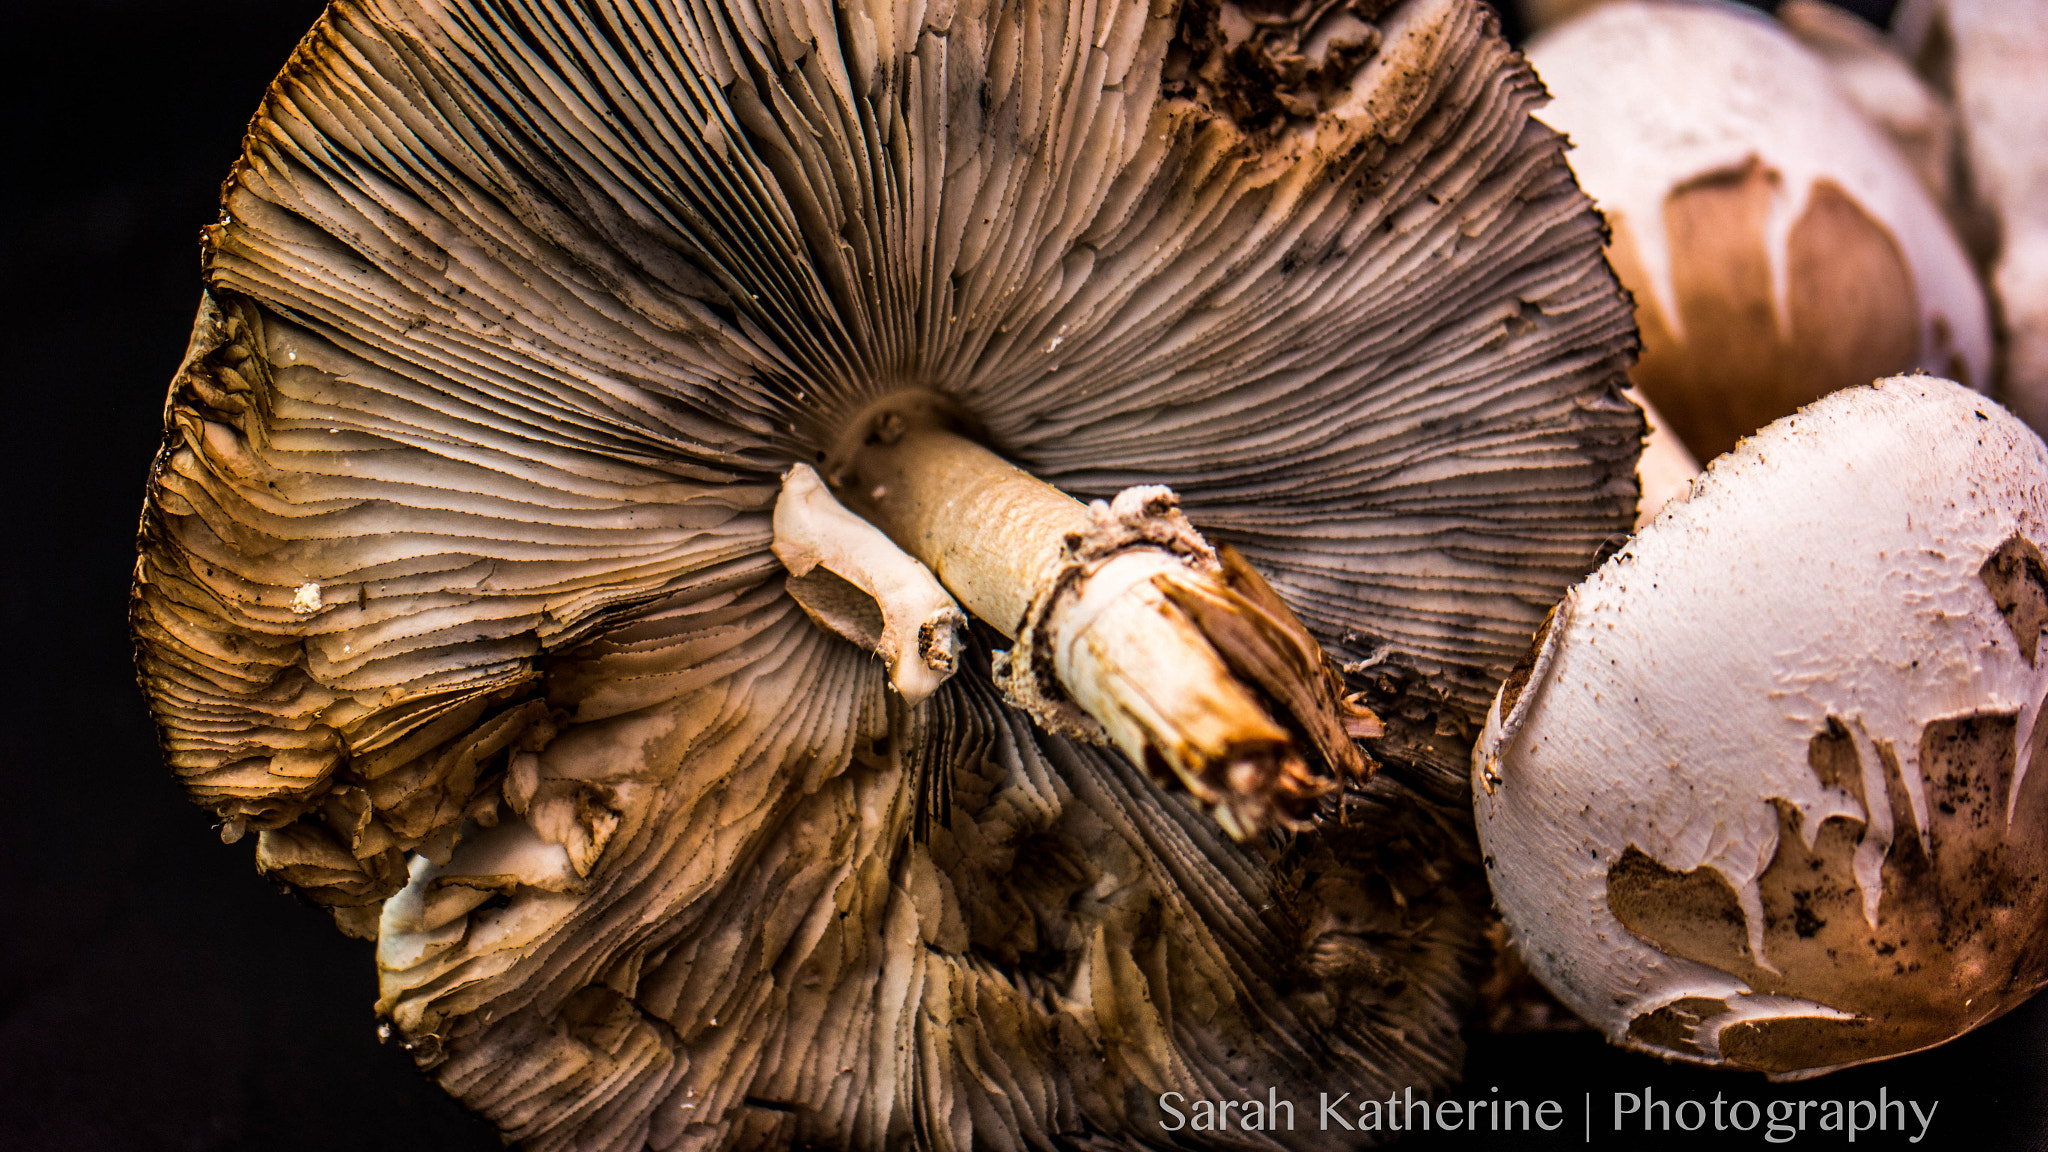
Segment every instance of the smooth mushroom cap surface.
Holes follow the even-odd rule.
[[[1957,161],[1962,175],[1958,212],[1966,221],[1966,238],[1988,268],[1988,281],[1996,302],[2000,344],[1998,396],[2037,430],[2048,429],[2048,100],[2042,97],[2042,77],[2048,73],[2048,7],[2031,0],[1904,0],[1894,17],[1894,31],[1923,74],[1953,101],[1959,136]]]
[[[1864,18],[1827,0],[1786,0],[1773,15],[1808,50],[1825,62],[1844,95],[1867,120],[1881,130],[1903,156],[1936,204],[1946,208],[1952,200],[1955,135],[1954,116],[1947,99],[1916,73],[1899,43]]]
[[[1952,382],[1914,375],[1832,394],[1746,440],[1564,600],[1497,700],[1474,756],[1478,829],[1495,895],[1521,956],[1552,992],[1615,1042],[1670,1058],[1797,1075],[1926,1048],[2002,1014],[2048,980],[2048,771],[2041,770],[2048,617],[2048,447],[2009,412]]]
[[[1908,369],[1935,371],[1983,389],[1990,385],[1990,336],[1983,295],[1969,261],[1935,203],[1883,134],[1858,113],[1823,62],[1767,17],[1732,5],[1646,0],[1622,0],[1599,6],[1531,41],[1527,55],[1556,99],[1539,116],[1572,138],[1572,167],[1614,227],[1609,257],[1635,296],[1645,351],[1633,377],[1700,460],[1728,451],[1739,437],[1828,392]]]
[[[1157,1131],[1156,1095],[1344,1083],[1367,1095],[1452,1079],[1485,899],[1464,816],[1464,754],[1487,700],[1548,605],[1631,520],[1643,416],[1619,391],[1635,343],[1593,213],[1533,109],[1542,89],[1472,0],[1416,0],[1253,26],[1214,6],[845,6],[342,0],[302,42],[255,116],[204,249],[205,295],[150,484],[131,611],[142,675],[172,768],[232,839],[255,830],[257,863],[377,943],[382,1012],[441,1084],[529,1148],[1049,1145]],[[886,664],[806,615],[770,546],[782,476],[819,456],[865,406],[898,391],[937,396],[1008,460],[1082,498],[1168,483],[1195,524],[1255,564],[1386,723],[1381,776],[1341,797],[1315,832],[1242,846],[1120,756],[1038,730],[991,686],[992,631],[975,624],[953,675],[915,707],[889,688]],[[1328,1141],[1305,1124],[1274,1142]]]

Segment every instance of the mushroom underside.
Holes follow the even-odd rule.
[[[532,1148],[826,1143],[1030,1146],[1150,1130],[1157,1093],[1345,1081],[1366,1090],[1449,1080],[1484,906],[1461,812],[1464,751],[1484,701],[1543,610],[1630,523],[1643,418],[1617,391],[1633,347],[1626,308],[1599,255],[1601,228],[1530,109],[1541,90],[1475,3],[1413,0],[1378,14],[1277,105],[1243,102],[1224,62],[1312,46],[1314,28],[1237,30],[1214,10],[1014,6],[922,16],[880,5],[816,26],[804,10],[517,4],[335,3],[270,90],[206,241],[207,293],[152,477],[133,611],[142,674],[175,771],[232,835],[255,830],[259,864],[378,941],[382,1011],[449,1090]],[[1390,771],[1327,796],[1303,834],[1240,844],[1117,754],[1044,731],[992,687],[996,632],[972,623],[956,673],[914,708],[888,688],[885,666],[805,613],[772,549],[771,511],[790,466],[819,463],[856,415],[892,393],[938,394],[967,415],[977,441],[1079,498],[1165,483],[1203,533],[1243,554],[1387,729],[1369,748]]]

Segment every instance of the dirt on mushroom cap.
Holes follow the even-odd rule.
[[[2038,718],[2048,684],[2037,643],[2048,614],[2048,577],[2036,544],[2048,522],[2048,448],[2008,412],[1947,380],[1904,376],[1832,395],[1750,438],[1565,600],[1513,696],[1505,691],[1474,760],[1484,782],[1478,823],[1497,897],[1524,956],[1550,989],[1616,1041],[1673,1057],[1798,1075],[1940,1044],[2018,1004],[2048,977],[2048,890],[2042,871],[2048,802],[2034,756],[2043,743]]]

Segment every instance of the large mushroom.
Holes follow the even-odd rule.
[[[1532,109],[1542,91],[1479,4],[919,7],[340,0],[302,43],[258,110],[205,247],[206,291],[150,488],[132,610],[142,672],[173,768],[230,839],[257,831],[257,863],[377,941],[382,1013],[446,1088],[527,1145],[586,1149],[767,1144],[1021,1146],[1158,1131],[1162,1092],[1194,1099],[1445,1084],[1484,908],[1463,814],[1463,756],[1485,702],[1544,609],[1630,521],[1643,417],[1618,391],[1634,344],[1626,307],[1599,255],[1601,227]],[[1168,627],[1201,682],[1245,707],[1213,755],[1176,756],[1191,719],[1139,717],[1123,627]],[[1228,1140],[1309,1144],[1331,1138],[1305,1124]]]

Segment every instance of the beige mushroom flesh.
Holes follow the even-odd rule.
[[[2048,682],[2048,446],[2002,407],[1949,381],[1914,375],[1832,394],[1750,437],[1562,601],[1497,699],[1473,758],[1479,832],[1495,894],[1519,953],[1551,992],[1617,1043],[1669,1058],[1801,1076],[1934,1046],[2014,1008],[2048,979],[2048,728],[2039,723]]]
[[[1614,229],[1609,258],[1635,297],[1645,351],[1632,377],[1698,460],[1725,453],[1742,436],[1828,392],[1901,371],[1926,369],[1987,389],[1991,381],[1990,332],[1982,293],[1968,258],[1911,165],[1853,105],[1827,64],[1767,17],[1729,5],[1656,0],[1618,0],[1591,9],[1531,41],[1526,51],[1555,98],[1539,115],[1573,139],[1573,168]]]
[[[1701,470],[1698,461],[1670,425],[1639,390],[1631,391],[1631,396],[1644,410],[1648,429],[1642,454],[1637,468],[1640,491],[1635,527],[1639,529],[1650,521],[1669,502],[1686,494]]]

